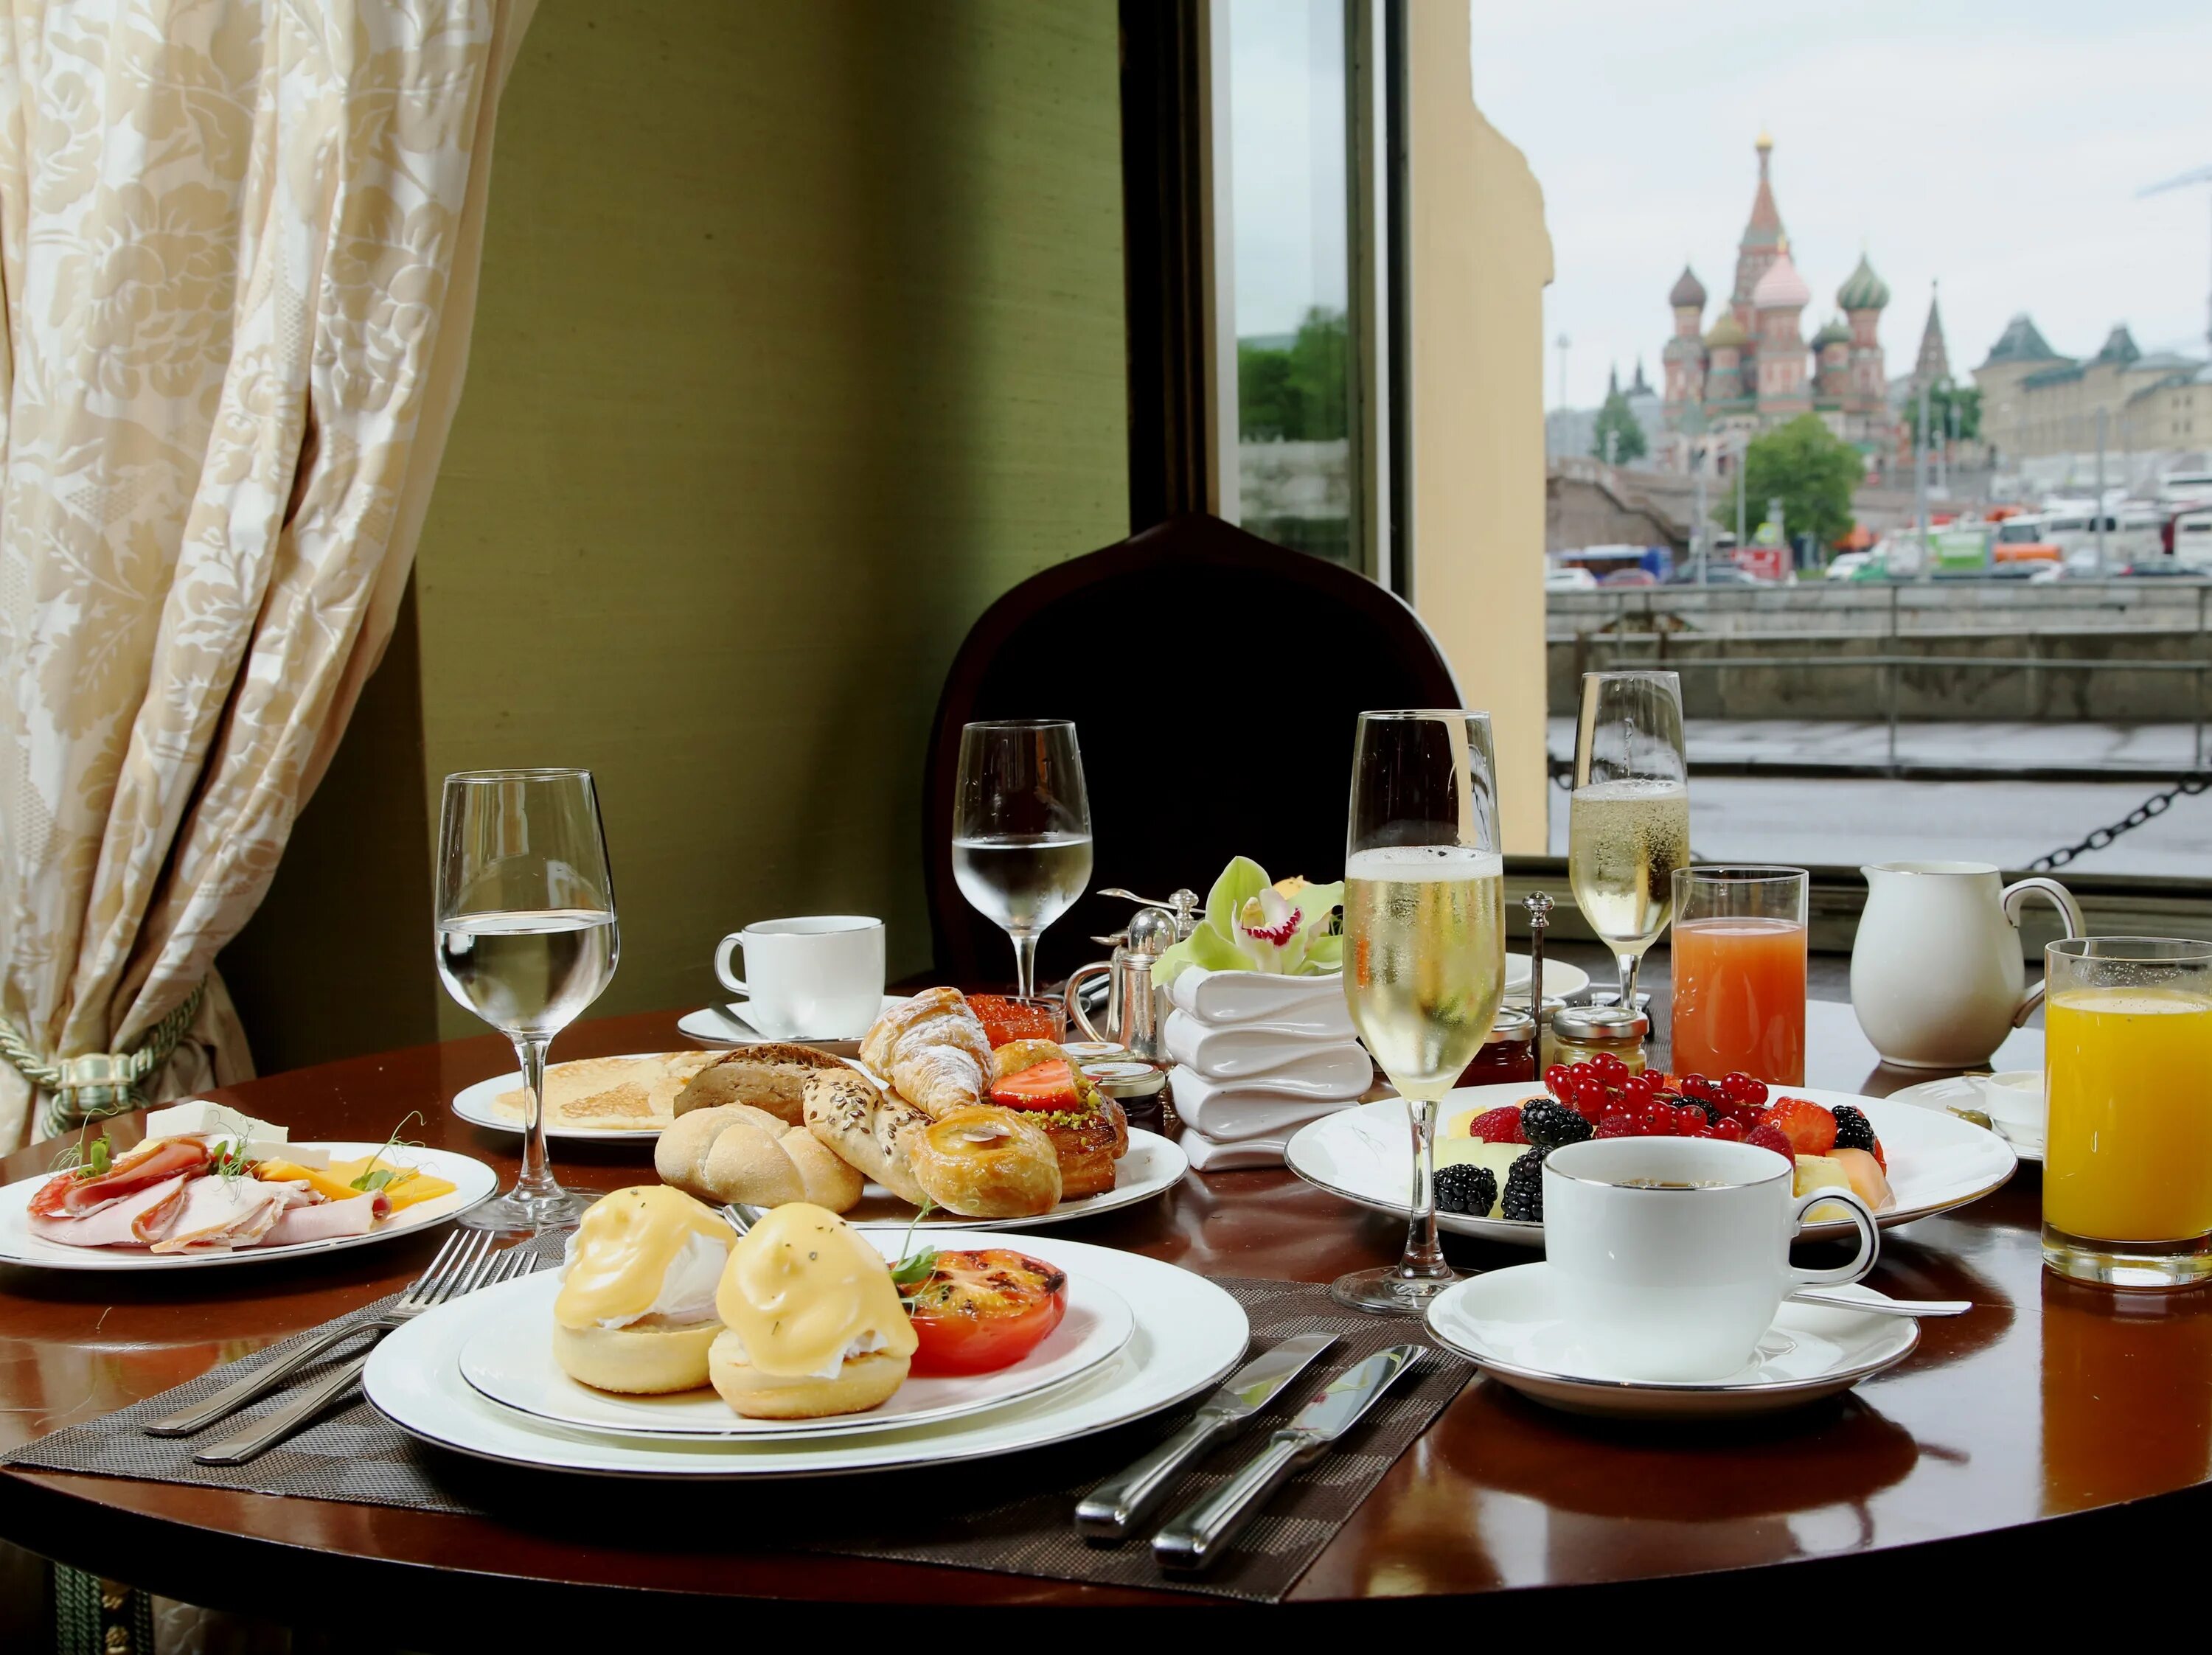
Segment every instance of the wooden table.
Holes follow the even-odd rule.
[[[1847,1398],[1756,1424],[1688,1429],[1594,1422],[1547,1412],[1488,1382],[1474,1382],[1401,1460],[1293,1594],[1375,1625],[1381,1601],[1471,1614],[1438,1598],[1506,1588],[1597,1588],[1606,1606],[1796,1607],[1795,1624],[1856,1641],[1882,1622],[1862,1592],[1901,1590],[1929,1569],[1991,1587],[1975,1604],[1977,1630],[2008,1608],[2034,1614],[2058,1568],[2160,1568],[2162,1551],[2130,1561],[2117,1548],[2190,1533],[2212,1472],[2212,1294],[2123,1297],[2063,1283],[2040,1269],[2035,1168],[1972,1209],[1889,1233],[1876,1282],[1899,1294],[1972,1298],[1971,1315],[1926,1324],[1915,1356]],[[19,1544],[185,1599],[320,1627],[347,1625],[375,1604],[409,1606],[391,1641],[420,1648],[471,1641],[494,1613],[556,1646],[595,1622],[646,1634],[664,1648],[679,1634],[756,1632],[763,1610],[732,1599],[1115,1607],[1193,1599],[775,1551],[773,1491],[729,1491],[674,1524],[657,1488],[576,1481],[516,1520],[496,1522],[82,1476],[16,1472],[0,1479],[0,1534]],[[0,1439],[13,1442],[121,1406],[394,1288],[422,1267],[428,1238],[264,1269],[133,1278],[0,1270]],[[1318,1280],[1393,1256],[1401,1227],[1270,1171],[1192,1178],[1170,1196],[1068,1231],[1212,1272]],[[233,1088],[228,1100],[308,1137],[380,1138],[410,1108],[424,1112],[428,1142],[476,1153],[512,1174],[511,1139],[465,1126],[441,1106],[459,1087],[507,1067],[505,1047],[489,1037],[304,1070]],[[1887,1091],[1913,1076],[1867,1072],[1845,1009],[1824,1005],[1810,1019],[1814,1083]],[[602,1019],[562,1038],[567,1058],[680,1046],[672,1015]],[[561,1146],[561,1175],[592,1190],[641,1181],[648,1165],[636,1149]],[[1559,1606],[1558,1591],[1522,1591],[1482,1605],[1484,1636],[1526,1611]],[[1525,1253],[1453,1240],[1454,1259],[1471,1267],[1519,1262]],[[49,1151],[9,1159],[9,1179],[39,1171]]]

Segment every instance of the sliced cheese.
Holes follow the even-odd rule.
[[[216,1136],[250,1143],[283,1145],[289,1138],[289,1129],[262,1121],[233,1107],[206,1099],[192,1099],[148,1113],[144,1131],[147,1139],[186,1136]]]
[[[351,1189],[352,1183],[374,1167],[392,1170],[400,1174],[386,1185],[384,1191],[394,1212],[453,1192],[457,1186],[451,1181],[410,1166],[388,1155],[369,1156],[328,1163],[328,1177],[348,1189],[348,1193],[361,1193]]]

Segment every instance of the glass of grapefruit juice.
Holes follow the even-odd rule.
[[[2047,946],[2045,1019],[2048,1133],[2045,1167],[2042,1242],[2045,1264],[2061,1276],[2106,1286],[2157,1289],[2191,1286],[2212,1277],[2212,943],[2168,937],[2068,938]]]
[[[1719,1077],[1737,1070],[1778,1086],[1804,1084],[1808,876],[1806,870],[1765,865],[1701,865],[1674,871],[1674,928],[1672,943],[1672,1070]]]

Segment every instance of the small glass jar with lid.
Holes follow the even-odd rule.
[[[1502,1007],[1496,1015],[1491,1033],[1479,1052],[1462,1073],[1457,1084],[1466,1086],[1505,1083],[1534,1083],[1539,1079],[1535,1018],[1528,1011],[1511,1007]]]
[[[1647,1066],[1645,1045],[1650,1032],[1650,1019],[1643,1012],[1614,1005],[1562,1007],[1551,1018],[1549,1049],[1542,1061],[1547,1071],[1552,1064],[1573,1065],[1607,1052],[1620,1058],[1632,1074],[1642,1073]]]

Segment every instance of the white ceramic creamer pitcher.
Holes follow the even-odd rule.
[[[2069,937],[2084,934],[2083,916],[2071,894],[2055,880],[2033,876],[2003,888],[1995,865],[1967,862],[1899,862],[1862,868],[1870,892],[1856,934],[1850,971],[1851,1000],[1860,1027],[1887,1064],[1910,1068],[1961,1069],[1982,1065],[2042,1000],[2042,984],[2026,992],[2022,949],[2017,931],[2022,902],[2040,894],[2059,909]]]

